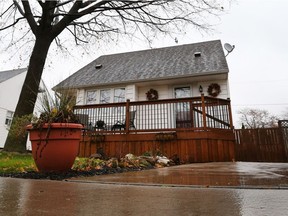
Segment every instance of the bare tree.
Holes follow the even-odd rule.
[[[278,120],[279,120],[277,116],[271,114],[266,110],[256,109],[244,108],[237,113],[241,115],[240,117],[240,121],[242,124],[242,128],[248,128],[252,129],[259,128],[264,128],[277,127],[278,125]]]
[[[113,33],[120,34],[132,35],[139,31],[148,41],[155,36],[156,33],[168,33],[172,31],[182,31],[187,27],[194,27],[198,29],[206,30],[210,28],[205,19],[209,15],[219,16],[223,11],[223,6],[224,2],[220,0],[83,0],[79,1],[71,0],[59,0],[55,1],[39,0],[14,0],[5,8],[0,11],[0,31],[7,31],[13,29],[9,34],[15,36],[18,31],[22,34],[16,42],[20,42],[27,37],[34,43],[30,59],[26,77],[14,115],[19,117],[33,113],[34,106],[37,96],[39,85],[48,51],[53,41],[59,46],[62,45],[61,36],[65,32],[70,34],[74,40],[76,44],[87,43],[93,38],[99,41],[103,36],[110,35]],[[4,149],[8,151],[26,151],[25,139],[13,138],[9,132]],[[31,33],[33,34],[32,40]]]
[[[281,117],[283,120],[287,120],[288,118],[288,107],[286,107],[282,113]]]

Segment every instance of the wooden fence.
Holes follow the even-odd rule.
[[[238,161],[263,162],[288,162],[287,146],[285,146],[285,129],[278,127],[280,128],[272,128],[250,129],[240,129],[234,130],[235,138],[236,142],[235,143],[235,159]]]

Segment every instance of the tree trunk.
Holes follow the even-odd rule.
[[[41,35],[37,37],[35,43],[29,63],[28,69],[25,80],[23,85],[15,112],[13,117],[22,117],[33,113],[35,104],[37,97],[40,83],[48,51],[52,41],[49,37]],[[4,149],[6,151],[22,152],[26,152],[27,133],[22,136],[17,136],[9,131],[5,144]],[[16,123],[13,119],[11,127]],[[29,100],[26,99],[29,98]]]

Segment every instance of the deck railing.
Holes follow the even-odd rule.
[[[85,125],[85,128],[94,131],[100,131],[104,133],[118,133],[141,132],[166,131],[173,131],[190,129],[197,130],[204,130],[217,128],[222,129],[233,129],[230,100],[219,99],[203,96],[199,97],[174,99],[169,99],[150,101],[129,101],[121,103],[113,103],[89,105],[78,105],[74,107],[74,111],[79,117],[81,123]]]

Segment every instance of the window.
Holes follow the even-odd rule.
[[[187,87],[178,87],[174,89],[175,94],[175,98],[181,98],[190,97],[191,95],[190,87],[189,86]]]
[[[113,89],[108,89],[94,90],[90,90],[86,92],[86,104],[92,104],[101,103],[99,104],[107,103],[111,103],[116,102],[114,103],[121,102],[125,102],[125,88],[117,88]]]
[[[118,89],[114,89],[114,101],[112,101],[116,103],[119,102],[125,102],[125,88],[116,88]]]
[[[86,100],[86,104],[95,104],[97,99],[97,91],[95,90],[91,91],[87,91]]]
[[[5,124],[5,125],[10,126],[11,125],[13,116],[13,112],[11,111],[7,111],[6,115]]]
[[[101,105],[103,103],[110,103],[111,101],[111,89],[107,89],[103,90],[100,90],[100,101]]]

